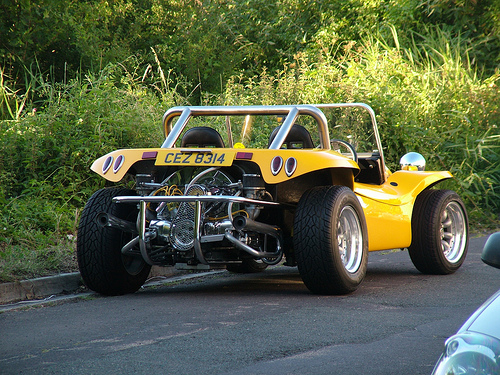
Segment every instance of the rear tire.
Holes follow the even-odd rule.
[[[449,274],[455,272],[464,262],[468,247],[468,219],[464,204],[455,192],[448,190],[425,190],[417,197],[412,218],[412,243],[408,249],[411,260],[419,271],[426,274]]]
[[[349,188],[342,186],[331,186],[314,188],[305,192],[300,200],[295,214],[293,243],[297,263],[300,274],[306,286],[311,292],[319,294],[344,294],[354,292],[364,279],[367,267],[368,251],[368,245],[367,228],[363,210],[356,196]]]
[[[138,212],[136,205],[124,203],[117,204],[112,202],[114,196],[136,195],[134,190],[119,188],[109,188],[100,190],[93,194],[87,203],[82,213],[78,229],[77,246],[77,257],[79,269],[84,282],[88,288],[105,295],[118,295],[135,292],[143,285],[149,274],[151,267],[142,258],[125,256],[121,252],[121,248],[132,239],[132,234],[124,232],[119,229],[99,225],[96,218],[98,214],[103,212],[122,219],[135,222]]]

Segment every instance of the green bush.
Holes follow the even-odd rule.
[[[356,0],[330,1],[280,0],[272,3],[255,0],[222,0],[204,1],[160,0],[73,1],[67,0],[43,0],[29,1],[13,0],[0,4],[0,64],[6,74],[14,80],[17,89],[27,90],[23,81],[25,67],[35,64],[44,74],[50,72],[55,81],[65,83],[82,72],[98,72],[110,63],[119,63],[131,56],[139,56],[153,66],[157,64],[151,51],[153,47],[164,69],[176,77],[184,77],[190,84],[183,96],[190,97],[192,103],[199,104],[203,92],[219,94],[223,89],[228,78],[241,71],[249,78],[265,69],[274,73],[288,63],[294,63],[300,54],[312,48],[335,49],[351,41],[359,42],[370,35],[381,32],[385,39],[391,35],[390,24],[397,29],[403,42],[410,41],[428,25],[435,25],[447,30],[453,38],[460,36],[464,39],[472,64],[485,71],[486,76],[492,75],[500,62],[500,6],[497,0],[468,1],[460,0]]]
[[[65,85],[38,85],[38,90],[46,90],[43,94],[51,98],[40,108],[30,108],[29,113],[18,120],[0,120],[0,223],[0,268],[5,269],[18,251],[30,258],[32,251],[46,253],[47,249],[63,249],[63,255],[68,252],[66,245],[73,245],[71,240],[76,234],[78,216],[89,196],[106,183],[89,169],[92,162],[100,156],[114,149],[133,147],[157,147],[162,144],[161,117],[166,109],[175,104],[168,90],[143,87],[134,75],[129,75],[118,66],[111,66],[101,72],[100,76],[89,76],[81,80],[73,80]],[[59,269],[53,257],[36,258],[43,262],[38,266],[42,269]],[[0,279],[8,277],[0,275]]]

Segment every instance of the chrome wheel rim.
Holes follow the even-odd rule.
[[[361,226],[358,216],[354,208],[350,206],[346,206],[342,210],[339,217],[337,228],[337,242],[341,260],[343,265],[347,272],[352,273],[357,272],[361,264],[363,253],[363,238]]]
[[[457,202],[453,201],[448,204],[441,215],[441,226],[440,230],[441,238],[441,249],[445,258],[451,263],[457,263],[461,258],[465,250],[467,234],[466,231],[466,224],[465,215],[462,208]]]

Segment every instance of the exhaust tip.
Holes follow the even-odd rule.
[[[233,225],[236,230],[242,230],[246,225],[246,217],[240,215],[233,218]]]
[[[100,212],[96,217],[96,221],[98,225],[102,227],[106,227],[108,225],[109,221],[108,215],[104,212]]]

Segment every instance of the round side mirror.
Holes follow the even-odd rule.
[[[500,268],[500,231],[490,235],[485,244],[482,253],[481,258],[483,262],[487,264],[496,268]]]
[[[411,152],[406,154],[400,159],[401,170],[410,171],[424,171],[425,169],[426,162],[424,157],[420,154],[415,152]]]

